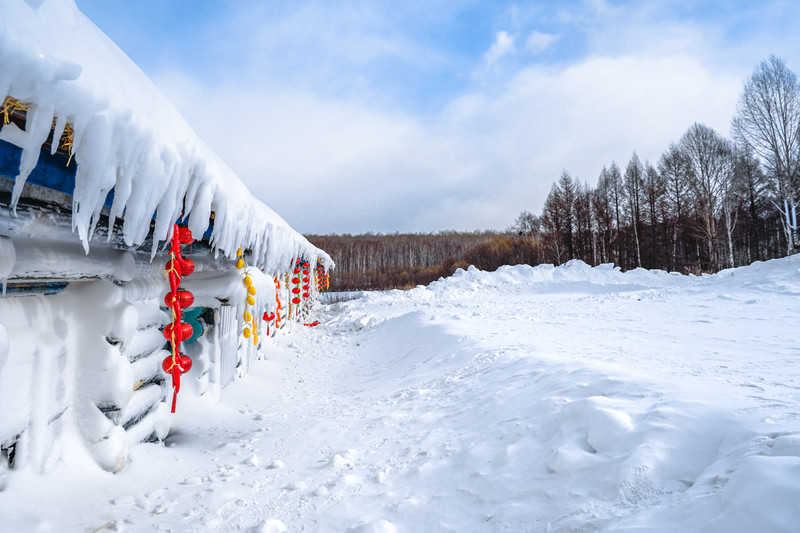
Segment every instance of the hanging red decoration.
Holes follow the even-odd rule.
[[[170,292],[166,294],[164,300],[165,304],[171,311],[171,323],[164,328],[163,335],[170,343],[172,353],[162,361],[162,370],[171,375],[174,389],[171,412],[175,412],[177,397],[180,387],[180,376],[191,368],[192,364],[191,358],[180,353],[179,348],[182,341],[190,338],[193,334],[192,325],[182,322],[182,310],[191,306],[194,302],[194,296],[190,291],[180,289],[181,278],[194,273],[195,265],[191,260],[182,257],[181,244],[190,244],[194,241],[191,232],[187,227],[179,227],[176,223],[173,228],[173,236],[169,254],[170,258],[165,265],[165,273],[168,279],[170,287]]]
[[[175,293],[171,292],[166,294],[164,300],[165,304],[168,308],[172,308],[176,302],[177,302],[181,309],[185,309],[191,307],[194,302],[194,296],[190,291],[179,289]]]
[[[192,244],[194,241],[191,230],[187,227],[178,227],[178,238],[181,244]]]

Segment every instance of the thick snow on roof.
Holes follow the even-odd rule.
[[[36,164],[42,144],[47,140],[55,117],[54,138],[59,138],[67,123],[74,128],[73,152],[78,166],[73,201],[73,224],[86,248],[109,190],[115,190],[110,223],[124,215],[123,239],[130,246],[141,244],[148,234],[152,217],[156,212],[155,243],[170,238],[174,221],[182,214],[189,216],[189,227],[196,236],[206,231],[212,211],[215,216],[211,246],[232,258],[239,247],[252,249],[255,264],[272,272],[284,271],[294,257],[320,258],[332,266],[329,256],[312,245],[266,205],[254,197],[226,164],[198,138],[186,121],[124,53],[78,9],[73,0],[0,0],[0,102],[8,95],[28,104],[26,132],[9,123],[0,132],[0,138],[24,148],[12,198],[15,207],[27,176]]]

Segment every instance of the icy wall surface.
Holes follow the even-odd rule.
[[[69,447],[72,456],[84,454],[108,471],[120,471],[124,466],[130,439],[123,428],[104,415],[102,409],[111,407],[123,412],[134,395],[134,369],[123,353],[134,337],[139,317],[137,308],[122,298],[121,290],[107,279],[74,284],[58,295],[0,299],[0,314],[3,318],[0,340],[0,441],[2,445],[16,441],[15,467],[40,472],[50,469],[60,457],[64,448]],[[147,429],[152,432],[152,422]]]
[[[211,246],[231,258],[239,246],[252,249],[255,265],[277,274],[296,256],[314,261],[318,256],[331,265],[330,256],[314,247],[265,204],[255,198],[231,170],[196,135],[188,124],[153,84],[112,41],[78,10],[73,0],[0,0],[0,101],[9,95],[28,105],[25,132],[12,123],[0,129],[0,138],[24,149],[12,196],[12,207],[16,206],[26,179],[38,160],[40,150],[54,125],[54,138],[60,138],[68,123],[74,130],[73,152],[78,165],[74,195],[72,224],[87,250],[99,212],[110,190],[114,191],[110,227],[116,218],[124,217],[123,236],[127,245],[140,245],[149,234],[151,217],[156,213],[155,242],[169,239],[174,221],[182,215],[189,216],[189,227],[196,236],[207,230],[211,213],[215,215]]]

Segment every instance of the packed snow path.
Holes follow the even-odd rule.
[[[219,404],[207,398],[182,398],[166,446],[143,444],[133,449],[125,472],[109,475],[75,454],[45,477],[13,471],[0,495],[0,530],[21,531],[333,531],[382,532],[405,531],[670,531],[796,531],[800,520],[800,351],[798,347],[800,255],[701,278],[638,270],[626,273],[576,262],[560,267],[505,267],[493,274],[472,270],[412,291],[377,294],[319,308],[321,326],[296,329],[265,352],[249,376],[224,389]]]

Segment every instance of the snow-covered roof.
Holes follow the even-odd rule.
[[[68,123],[73,129],[73,153],[78,166],[73,197],[72,223],[86,249],[107,194],[113,188],[114,198],[110,213],[110,228],[116,218],[124,218],[122,236],[128,246],[140,245],[148,235],[151,219],[156,212],[154,243],[170,238],[174,221],[183,214],[189,217],[189,227],[195,235],[202,235],[208,227],[212,211],[215,217],[210,242],[214,249],[232,258],[239,247],[252,250],[255,265],[275,273],[286,269],[293,258],[320,259],[332,267],[331,257],[311,244],[264,203],[255,198],[235,174],[199,137],[144,73],[69,0],[0,0],[0,104],[8,95],[28,105],[25,132],[11,123],[0,130],[0,138],[24,149],[12,196],[12,207],[16,206],[25,180],[37,162],[42,145],[49,136],[55,118],[54,139],[58,139]]]

